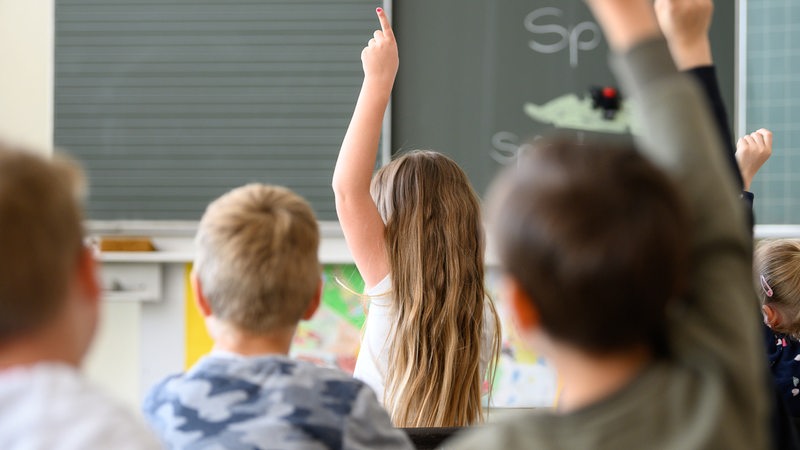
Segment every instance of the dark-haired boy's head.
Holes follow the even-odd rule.
[[[686,281],[688,254],[688,221],[682,200],[670,180],[629,145],[605,143],[580,144],[571,140],[560,139],[536,143],[521,157],[519,167],[504,173],[494,187],[490,203],[490,219],[502,265],[535,310],[541,329],[552,339],[593,354],[605,354],[625,351],[646,342],[650,346],[661,342],[667,302],[681,293]]]

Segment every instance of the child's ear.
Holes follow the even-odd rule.
[[[190,277],[191,285],[194,295],[195,302],[199,310],[203,316],[207,318],[212,315],[212,312],[209,303],[206,298],[203,292],[202,288],[202,284],[194,270],[192,270]]]
[[[509,276],[505,282],[506,295],[512,309],[514,322],[521,333],[523,335],[540,327],[540,316],[538,310],[531,299],[525,292],[521,285],[513,278]]]
[[[77,270],[77,276],[81,292],[83,298],[93,302],[98,302],[102,294],[101,284],[99,280],[98,269],[98,264],[96,260],[94,251],[90,247],[86,247],[81,250],[79,258]]]
[[[310,320],[313,316],[319,307],[321,302],[323,283],[321,279],[318,286],[314,296],[309,303],[309,304],[302,316],[302,320]]]
[[[781,325],[782,321],[779,313],[772,305],[767,304],[762,306],[762,313],[765,324],[771,328],[775,329],[774,328]]]

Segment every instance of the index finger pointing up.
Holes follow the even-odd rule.
[[[389,37],[393,37],[393,33],[391,25],[383,9],[379,7],[380,8],[376,8],[376,12],[378,16],[381,28],[385,36]]]

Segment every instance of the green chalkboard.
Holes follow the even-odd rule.
[[[395,151],[417,148],[431,148],[450,154],[465,168],[477,189],[483,192],[500,167],[514,162],[518,146],[528,139],[557,128],[583,133],[602,131],[615,132],[625,131],[625,111],[614,121],[604,121],[599,110],[592,110],[588,94],[590,85],[615,85],[608,66],[608,48],[600,31],[584,2],[575,0],[502,1],[488,0],[404,0],[394,4],[395,29],[400,48],[401,64],[393,101],[392,142]],[[724,98],[732,114],[734,84],[735,2],[717,1],[712,32],[712,43]]]
[[[336,220],[330,181],[336,155],[350,117],[362,78],[359,52],[377,25],[373,1],[353,0],[56,0],[54,142],[79,158],[89,172],[91,188],[88,210],[91,219],[198,219],[208,201],[232,187],[254,181],[287,185],[309,199],[322,220]],[[517,147],[523,140],[557,127],[593,129],[618,126],[595,117],[583,97],[590,85],[614,84],[607,66],[607,47],[582,0],[405,0],[392,2],[392,17],[400,44],[401,64],[393,99],[391,147],[396,151],[414,148],[433,148],[451,154],[466,170],[481,193],[501,165],[513,163]],[[713,41],[725,97],[730,107],[733,89],[734,2],[718,2]]]
[[[88,212],[91,219],[198,220],[208,202],[231,188],[251,181],[288,185],[310,201],[321,219],[335,220],[333,196],[330,184],[334,164],[362,79],[359,54],[377,24],[372,0],[55,0],[55,75],[54,142],[76,156],[87,169],[91,185]]]
[[[747,132],[763,127],[771,129],[774,133],[774,146],[773,155],[756,177],[751,188],[755,194],[756,219],[759,224],[800,224],[800,57],[800,3],[795,0],[747,0],[744,27],[747,49],[746,83],[747,93],[745,115]]]

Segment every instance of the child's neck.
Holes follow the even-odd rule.
[[[215,343],[214,349],[246,356],[251,356],[269,354],[275,354],[288,355],[296,327],[285,328],[262,334],[254,334],[240,330],[229,324],[215,320],[213,325],[209,323],[209,331]]]
[[[601,400],[618,391],[633,381],[653,359],[652,352],[645,345],[626,352],[613,355],[595,356],[571,349],[563,349],[558,351],[554,358],[550,358],[554,364],[563,387],[558,403],[558,410],[565,413],[579,409]]]
[[[78,369],[81,361],[73,357],[67,352],[56,341],[50,341],[51,346],[42,341],[23,341],[0,345],[0,371],[12,368],[30,366],[42,363],[61,363]]]
[[[17,367],[28,366],[46,362],[66,364],[77,368],[81,365],[82,353],[77,348],[76,340],[69,327],[61,316],[32,332],[8,339],[0,344],[0,370]]]

